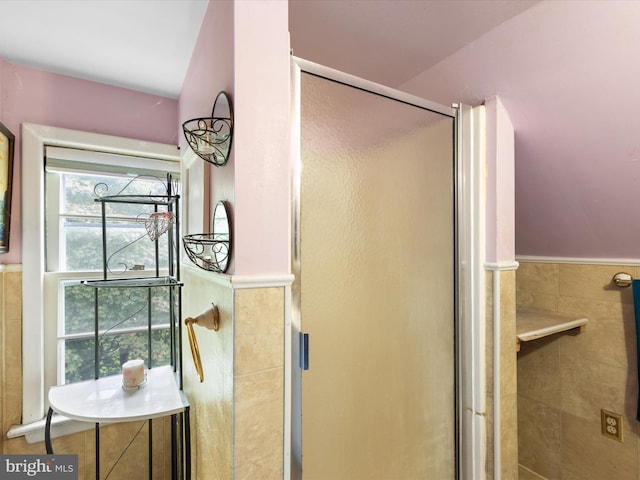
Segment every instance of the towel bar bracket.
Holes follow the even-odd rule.
[[[632,285],[633,277],[629,274],[625,272],[617,272],[613,277],[612,281],[619,287],[624,288],[628,287]]]

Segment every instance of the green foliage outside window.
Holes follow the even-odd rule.
[[[147,367],[170,364],[169,308],[170,310],[168,287],[140,288],[94,288],[78,284],[65,287],[65,335],[75,336],[65,340],[65,379],[67,383],[95,378],[95,315],[98,315],[100,376],[115,374],[120,371],[122,363],[133,358],[143,358]],[[151,358],[149,358],[149,337],[146,331],[140,331],[148,329],[149,325],[161,328],[151,331]],[[138,331],[125,332],[134,328]]]
[[[96,288],[70,282],[64,285],[64,339],[65,382],[69,383],[95,378],[95,322],[97,317],[99,330],[98,351],[100,377],[119,373],[123,362],[135,358],[143,358],[147,367],[170,364],[170,292],[168,287],[138,288]],[[131,181],[131,177],[103,177],[87,174],[63,174],[61,180],[63,195],[61,207],[61,240],[64,251],[61,271],[103,271],[101,203],[95,201],[95,186],[102,182],[110,184],[107,190],[101,184],[97,189],[100,195],[116,195]],[[154,210],[152,205],[110,203],[106,205],[107,227],[107,253],[109,278],[139,265],[143,265],[145,270],[156,270],[156,245],[146,234],[144,221]],[[132,182],[125,192],[132,195],[161,195],[166,193],[164,184],[156,180]],[[167,235],[158,239],[159,269],[168,268]],[[150,325],[155,327],[151,332],[151,359],[149,355],[149,336],[148,329]]]

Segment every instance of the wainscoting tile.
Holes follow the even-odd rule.
[[[559,289],[558,276],[559,266],[555,264],[533,263],[523,262],[519,266],[517,272],[519,283],[518,288],[522,285],[526,285],[526,291],[549,294],[554,295],[558,295]]]
[[[626,480],[638,480],[638,442],[633,440],[622,443],[602,436],[599,432],[600,423],[591,421],[563,412],[562,419],[562,443],[563,447],[562,464],[563,468],[572,473],[581,480],[601,480],[605,479]]]
[[[518,355],[518,395],[524,397],[541,402],[549,406],[560,407],[561,396],[560,357],[559,346],[556,337],[549,337],[521,344],[521,349]]]
[[[577,335],[565,335],[560,338],[560,343],[563,353],[568,356],[574,355],[580,358],[586,358],[599,362],[631,369],[637,370],[634,306],[617,302],[601,301],[571,297],[561,297],[559,306],[559,310],[564,313],[573,314],[588,317],[588,323],[584,332]]]
[[[518,399],[518,449],[519,463],[525,467],[549,479],[560,479],[561,461],[561,413],[559,408],[555,408],[521,396]]]
[[[630,388],[634,379],[629,377],[628,371],[623,368],[572,356],[561,355],[562,402],[561,407],[563,411],[582,418],[599,428],[600,416],[600,409],[604,408],[611,411],[623,414],[630,420],[635,418],[635,408],[636,388]],[[636,428],[635,422],[628,421],[630,430]]]
[[[235,375],[239,375],[282,366],[284,351],[284,288],[262,288],[260,289],[241,289],[235,291],[234,320],[235,324],[234,339],[234,347]]]
[[[234,479],[239,480],[260,478],[262,480],[281,479],[283,474],[282,466],[283,450],[282,451],[284,384],[284,368],[270,370],[235,378],[234,439]]]
[[[616,265],[591,265],[561,264],[559,267],[559,292],[561,296],[565,296],[629,304],[633,303],[632,293],[630,288],[619,288],[611,281],[616,272],[624,271],[627,267]]]

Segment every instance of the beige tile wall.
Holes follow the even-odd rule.
[[[487,462],[486,469],[488,478],[495,478],[494,453],[494,445],[495,441],[493,433],[494,406],[493,384],[494,380],[493,349],[493,327],[494,323],[493,292],[494,275],[499,281],[500,316],[500,407],[501,417],[499,441],[501,452],[501,478],[514,479],[518,476],[518,467],[517,396],[515,326],[515,270],[486,272],[486,303],[487,307],[486,344],[487,386]]]
[[[7,439],[6,434],[11,426],[20,423],[22,406],[21,308],[22,272],[12,269],[0,270],[0,342],[2,354],[0,377],[0,419],[2,427],[0,438],[0,451],[5,454],[46,454],[43,442],[28,444],[23,437]],[[148,422],[134,422],[103,427],[100,431],[101,452],[100,456],[101,468],[101,478],[105,478],[113,470],[109,478],[148,478]],[[52,440],[54,451],[60,454],[78,454],[79,479],[95,479],[95,430],[89,430]],[[153,421],[153,434],[154,458],[163,460],[153,462],[153,479],[160,480],[171,478],[170,447],[170,422],[168,418]]]
[[[185,390],[192,407],[192,445],[195,465],[194,478],[204,480],[283,479],[284,400],[284,287],[239,289],[217,284],[209,278],[184,269],[183,316],[195,316],[213,302],[219,306],[221,325],[220,330],[215,332],[195,327],[203,363],[205,379],[201,384],[195,374],[185,334],[184,352],[185,372]]]
[[[219,285],[197,272],[184,267],[182,278],[184,282],[183,293],[183,317],[194,317],[215,303],[218,307],[220,316],[220,327],[217,332],[200,327],[194,327],[203,363],[204,381],[200,382],[195,370],[186,333],[183,328],[183,365],[184,389],[191,406],[192,479],[227,480],[232,479],[233,457],[233,306],[233,294],[231,288]]]
[[[559,334],[522,345],[518,358],[518,406],[519,460],[523,467],[545,478],[567,480],[638,479],[640,475],[638,423],[635,418],[638,393],[634,314],[631,289],[621,289],[611,282],[614,273],[625,271],[640,279],[640,268],[621,265],[584,265],[529,263],[522,262],[517,273],[517,305],[587,316],[589,322],[585,332],[579,335]],[[600,434],[600,412],[602,408],[624,415],[624,444],[605,437]]]
[[[234,374],[235,384],[234,407],[234,480],[250,479],[277,480],[283,478],[284,378],[284,288],[279,288],[235,290],[235,307],[234,323],[235,329],[235,361]]]

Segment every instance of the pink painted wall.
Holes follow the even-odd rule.
[[[9,252],[0,256],[0,264],[18,264],[22,263],[21,240],[21,123],[34,123],[177,145],[177,101],[170,99],[88,81],[9,63],[0,59],[0,120],[16,137],[12,199],[12,213]]]
[[[640,62],[635,61],[640,43],[640,1],[542,1],[479,38],[400,87],[404,90],[444,104],[459,102],[476,105],[496,95],[501,98],[515,129],[516,175],[516,251],[519,256],[630,259],[640,259],[638,209],[634,194],[640,181],[640,146],[637,133],[640,129],[640,117],[637,113],[637,97]]]
[[[235,99],[234,72],[233,3],[228,0],[222,0],[209,3],[189,65],[179,98],[178,116],[180,125],[188,119],[210,116],[217,93],[224,90],[230,96],[233,108]],[[228,163],[223,167],[214,167],[199,159],[194,160],[199,164],[191,167],[188,174],[190,202],[200,201],[208,204],[202,208],[207,218],[202,220],[203,225],[193,222],[187,225],[190,234],[211,232],[211,221],[208,217],[214,212],[211,207],[221,200],[228,202],[232,226],[234,223],[234,195],[235,147],[237,143],[234,138]],[[199,198],[204,189],[205,176],[211,181],[210,198]],[[189,147],[181,130],[179,141],[182,156],[188,151]],[[200,216],[200,211],[195,215],[190,212],[195,211],[195,204],[188,205],[190,219]],[[233,253],[228,273],[234,272],[234,257]],[[198,192],[194,199],[193,195],[194,191]],[[194,182],[200,182],[197,187]]]
[[[288,2],[271,0],[258,2],[235,1],[235,82],[236,128],[234,142],[235,147],[236,274],[281,274],[290,272],[290,216],[289,107],[289,68]]]
[[[290,197],[289,160],[289,55],[287,2],[275,1],[250,2],[210,1],[179,100],[179,117],[181,123],[190,118],[209,115],[216,96],[221,89],[230,94],[234,109],[234,135],[231,156],[228,165],[211,168],[211,204],[224,199],[231,204],[233,239],[232,263],[228,272],[238,275],[271,275],[289,272],[289,216]],[[185,141],[181,138],[181,149],[188,148]]]
[[[486,116],[486,123],[487,201],[486,224],[486,261],[494,263],[505,262],[513,262],[515,258],[515,203],[514,168],[515,160],[514,137],[514,130],[507,112],[498,96],[485,100]]]

